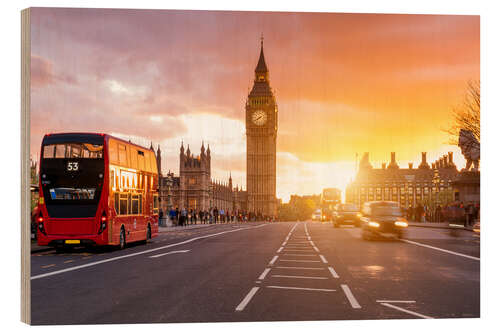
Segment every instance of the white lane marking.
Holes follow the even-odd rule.
[[[186,253],[191,251],[189,250],[180,250],[176,251],[171,251],[166,253],[150,256],[150,258],[156,258],[167,255],[171,254],[180,253]]]
[[[243,311],[246,306],[250,301],[259,289],[261,287],[253,287],[241,302],[236,308],[235,311]]]
[[[280,253],[284,248],[285,247],[280,247],[277,251],[277,253]]]
[[[309,236],[306,238],[309,240],[311,240],[311,237]]]
[[[279,275],[272,275],[272,277],[283,278],[289,278],[306,279],[322,279],[320,280],[329,279],[326,277],[317,277],[301,276],[297,276]]]
[[[410,314],[421,318],[428,319],[433,319],[433,317],[428,316],[412,311],[387,303],[379,303],[382,305]]]
[[[220,235],[233,232],[257,228],[269,225],[267,224],[261,224],[261,225],[249,227],[240,228],[201,236],[190,239],[177,243],[167,245],[147,250],[120,256],[102,260],[85,264],[47,273],[42,274],[31,277],[31,280],[39,279],[42,278],[80,269],[97,265],[122,259],[136,256],[157,251],[185,244],[190,243],[196,240],[203,239]]]
[[[289,242],[289,244],[298,245],[304,245],[310,242],[304,241],[296,241],[294,242]]]
[[[255,281],[255,283],[262,283],[262,281]]]
[[[334,278],[339,278],[339,276],[336,272],[333,267],[328,267],[329,270]]]
[[[273,286],[267,286],[267,288],[285,289],[298,290],[316,291],[320,291],[331,292],[335,291],[335,289],[325,289],[311,288],[293,287],[274,286]]]
[[[321,261],[307,260],[296,260],[284,259],[280,259],[280,261],[296,262],[319,262]]]
[[[263,272],[259,277],[258,280],[263,280],[267,274],[268,274],[271,269],[272,268],[266,268]]]
[[[315,246],[313,247],[316,252],[320,252],[318,248]]]
[[[285,252],[305,252],[310,253],[313,251],[309,250],[303,250],[289,249],[285,249]]]
[[[313,241],[309,241],[309,242],[312,246],[316,246],[315,245]]]
[[[480,258],[463,254],[461,253],[451,251],[440,248],[435,247],[428,245],[412,241],[404,239],[401,239],[401,241],[411,244],[428,248],[443,252],[471,259],[475,260],[480,261]]]
[[[414,303],[417,301],[409,300],[376,300],[376,302],[381,303]]]
[[[269,265],[273,265],[278,258],[277,254],[276,257],[275,255],[269,263]]]
[[[302,267],[286,266],[278,266],[274,268],[281,269],[296,269],[313,270],[324,270],[324,268],[318,268],[306,267]]]
[[[314,256],[314,257],[318,255],[312,254],[284,254],[282,255],[291,256]]]
[[[341,284],[341,288],[342,288],[344,292],[352,307],[353,308],[357,309],[361,308],[361,307],[352,293],[350,289],[347,285],[343,284]]]
[[[281,244],[283,246],[284,246],[288,243],[286,241]]]
[[[328,263],[324,256],[323,255],[319,255],[319,256],[323,262],[324,263]]]

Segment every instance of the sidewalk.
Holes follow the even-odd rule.
[[[159,226],[159,232],[161,233],[180,230],[196,229],[218,225],[221,223],[216,223],[218,224],[197,224],[181,226]],[[233,224],[231,223],[224,223],[227,224]]]

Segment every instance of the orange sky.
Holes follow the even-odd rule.
[[[455,150],[456,164],[464,166],[458,148],[446,146],[449,137],[441,130],[449,125],[451,109],[462,100],[467,80],[479,80],[479,16],[408,15],[244,12],[58,9],[36,8],[32,15],[32,155],[37,157],[43,133],[62,131],[99,131],[118,134],[148,145],[150,141],[162,145],[163,170],[178,170],[178,151],[181,140],[191,145],[196,154],[203,139],[210,144],[214,156],[212,175],[224,181],[231,170],[234,182],[245,186],[244,103],[258,58],[260,34],[264,34],[264,47],[272,87],[276,92],[279,111],[277,196],[287,200],[289,195],[319,193],[323,187],[336,186],[343,188],[354,174],[355,155],[368,151],[375,166],[389,159],[391,151],[395,151],[402,167],[412,160],[418,165],[421,151],[427,151],[429,162],[448,150]]]

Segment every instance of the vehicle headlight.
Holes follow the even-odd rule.
[[[408,223],[403,221],[396,221],[395,224],[396,226],[403,227],[408,227]]]
[[[372,221],[371,221],[367,224],[371,227],[373,227],[377,228],[381,225],[379,223]]]

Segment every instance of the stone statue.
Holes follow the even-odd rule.
[[[480,149],[480,144],[478,140],[474,136],[471,131],[462,129],[460,129],[459,135],[458,146],[460,147],[461,151],[467,162],[464,171],[479,171]]]

